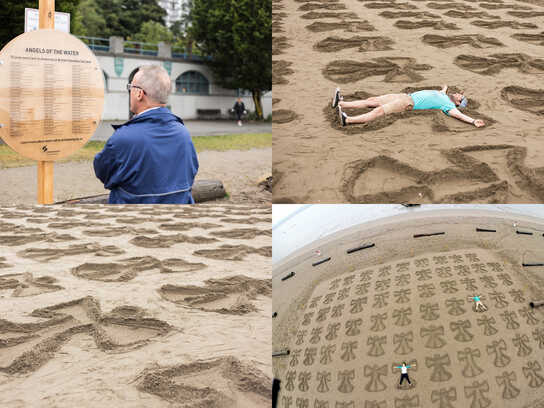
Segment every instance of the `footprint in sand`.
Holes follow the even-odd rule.
[[[415,58],[403,57],[381,57],[361,62],[349,60],[338,60],[330,62],[323,70],[323,75],[328,79],[336,83],[344,83],[355,82],[371,76],[379,76],[384,75],[383,82],[418,82],[425,78],[415,71],[424,71],[432,69],[432,66],[425,64],[417,64]]]
[[[6,260],[8,260],[4,257],[0,257],[0,269],[7,268],[9,268],[13,266],[13,265],[7,263]]]
[[[409,3],[405,3],[385,2],[369,2],[371,3],[366,3],[365,2],[364,7],[371,9],[380,9],[389,8],[401,10],[412,10],[418,7],[415,7]]]
[[[248,254],[257,254],[266,257],[271,257],[271,247],[266,247],[256,248],[244,245],[223,245],[215,249],[207,249],[197,250],[193,252],[193,255],[200,256],[212,259],[236,261],[242,261]]]
[[[272,113],[272,122],[275,123],[280,124],[292,122],[292,121],[297,119],[299,117],[298,116],[294,111],[290,110],[282,109],[277,109],[279,110],[274,110]]]
[[[258,310],[252,301],[256,300],[258,296],[271,296],[272,287],[270,280],[259,280],[240,275],[221,279],[210,279],[205,281],[205,286],[188,286],[164,285],[159,289],[159,293],[164,299],[174,303],[209,312],[240,315]]]
[[[289,68],[292,64],[292,62],[285,61],[281,60],[272,60],[272,85],[280,85],[287,84],[290,82],[284,77],[290,75],[295,72],[290,68]]]
[[[348,202],[418,202],[423,198],[436,202],[468,202],[476,200],[491,202],[504,202],[506,196],[514,187],[522,191],[529,197],[544,198],[544,168],[530,168],[523,164],[527,155],[526,147],[506,145],[477,145],[441,151],[442,155],[455,166],[429,172],[423,171],[390,157],[381,155],[367,160],[357,160],[345,165],[341,190]],[[477,153],[486,155],[495,154],[502,154],[504,163],[500,164],[510,172],[510,180],[501,180],[496,172],[489,164],[472,156]],[[450,195],[438,197],[434,190],[441,185],[452,181],[467,185],[471,190]],[[381,178],[388,177],[396,182],[397,188],[385,192],[383,187],[374,193],[368,193],[371,189],[370,184],[375,177]],[[484,184],[484,186],[473,189],[478,184]],[[498,167],[494,160],[493,166]],[[509,184],[514,182],[516,186]]]
[[[328,37],[314,45],[315,49],[322,52],[335,52],[344,49],[358,47],[358,51],[362,52],[377,51],[392,50],[393,40],[387,37],[375,36],[368,37],[362,36],[356,36],[348,38],[343,38],[335,36]]]
[[[258,236],[271,236],[271,231],[266,229],[264,230],[249,228],[242,228],[238,229],[234,229],[225,231],[213,231],[209,234],[222,238],[246,239],[254,239]]]
[[[530,112],[539,115],[544,115],[544,90],[532,89],[515,86],[510,86],[502,89],[501,96],[507,103],[518,109]]]
[[[530,7],[512,4],[505,4],[501,2],[489,3],[480,2],[478,7],[489,9],[502,9],[523,10],[532,10],[532,8]]]
[[[298,9],[298,11],[310,11],[319,9],[332,10],[342,10],[347,9],[345,5],[341,3],[308,3],[301,5]]]
[[[507,14],[517,17],[522,18],[531,18],[540,17],[544,16],[544,12],[528,11],[508,11]]]
[[[402,29],[411,29],[428,28],[432,28],[436,30],[459,30],[460,28],[453,23],[447,23],[441,20],[437,21],[425,21],[427,20],[419,21],[399,20],[394,23],[395,27]]]
[[[4,235],[0,236],[1,245],[8,246],[20,246],[25,245],[29,243],[42,242],[51,242],[49,243],[72,241],[76,239],[76,238],[68,234],[59,234],[52,232],[54,233],[45,233],[25,235],[21,233],[14,235]]]
[[[273,222],[271,218],[266,218],[251,217],[247,218],[223,218],[219,220],[222,222],[238,224],[249,224],[249,225],[257,223],[269,223]]]
[[[494,54],[487,57],[482,57],[470,55],[460,55],[454,59],[454,63],[463,69],[483,75],[494,75],[506,68],[517,68],[518,71],[525,73],[532,73],[539,74],[544,71],[544,59],[538,59],[525,54]]]
[[[173,366],[146,369],[138,375],[139,382],[137,386],[139,391],[155,395],[180,407],[189,408],[212,407],[218,408],[239,407],[266,407],[271,406],[270,378],[252,364],[244,363],[231,356]]]
[[[445,16],[462,19],[466,19],[477,18],[494,20],[501,19],[501,17],[499,16],[489,14],[486,12],[474,12],[466,11],[466,12],[455,10],[449,10],[448,12],[444,13]]]
[[[0,319],[0,372],[8,374],[24,374],[33,372],[55,357],[55,353],[76,334],[87,334],[93,338],[96,345],[100,350],[107,351],[125,352],[146,345],[155,338],[166,335],[172,328],[166,322],[156,319],[144,317],[145,311],[137,307],[125,306],[119,307],[106,314],[101,314],[99,301],[92,297],[83,298],[45,308],[33,310],[30,316],[42,319],[37,323],[17,323]]]
[[[538,28],[538,26],[534,24],[530,23],[522,23],[514,21],[491,21],[475,20],[477,21],[471,21],[470,25],[471,24],[480,27],[488,29],[495,29],[499,28],[508,27],[514,29],[526,29]]]
[[[365,20],[366,21],[354,21],[332,22],[315,22],[311,24],[306,26],[306,29],[313,32],[322,32],[338,30],[342,29],[347,32],[374,31],[376,30],[369,22]]]
[[[129,241],[133,245],[146,248],[168,248],[176,244],[181,243],[185,243],[198,244],[216,242],[218,239],[201,236],[190,236],[182,234],[176,234],[174,235],[159,235],[155,237],[137,236]]]
[[[354,18],[358,18],[357,14],[353,12],[342,12],[338,13],[328,12],[313,12],[313,11],[304,14],[300,16],[300,18],[305,19],[313,19],[330,18],[345,19]]]
[[[401,11],[397,12],[388,10],[378,14],[385,18],[392,19],[406,17],[410,17],[423,19],[430,18],[435,18],[439,19],[442,18],[438,15],[428,12]]]
[[[422,37],[422,42],[438,48],[447,48],[460,46],[466,44],[471,46],[474,48],[482,48],[501,47],[505,45],[497,39],[492,37],[488,37],[478,34],[471,34],[448,36],[444,36],[429,34],[427,34]]]
[[[15,297],[23,297],[39,295],[39,294],[57,291],[63,289],[64,287],[53,284],[58,281],[55,278],[47,276],[42,276],[35,279],[31,273],[21,273],[17,274],[0,275],[0,290],[13,289],[12,296]]]
[[[102,229],[97,229],[83,230],[82,234],[93,237],[114,237],[126,235],[151,234],[156,234],[159,232],[153,229],[143,228],[119,227],[107,227]]]
[[[442,3],[430,2],[426,4],[428,8],[440,10],[445,9],[450,9],[462,11],[476,11],[476,9],[466,4],[460,3],[451,3],[453,2]]]
[[[539,33],[535,34],[523,33],[514,34],[510,37],[517,39],[517,40],[527,42],[536,45],[544,46],[544,32]]]
[[[217,224],[209,223],[184,223],[178,222],[173,224],[169,223],[161,224],[159,225],[159,229],[169,231],[187,231],[196,228],[204,229],[208,229],[221,228],[221,225]]]
[[[544,8],[544,0],[518,0],[518,1],[534,5],[543,6]]]
[[[135,257],[121,260],[114,263],[85,263],[71,269],[72,275],[85,279],[107,282],[119,282],[132,280],[141,272],[153,270],[157,270],[161,273],[183,273],[195,271],[203,269],[208,265],[201,263],[192,263],[176,258],[166,259],[161,261],[151,256]]]
[[[66,248],[28,248],[17,253],[18,256],[36,260],[40,262],[47,262],[60,259],[65,256],[85,255],[104,256],[111,256],[123,254],[125,251],[115,246],[110,245],[108,246],[102,246],[98,244],[90,243],[85,244],[79,244],[71,245]]]
[[[272,46],[272,55],[277,55],[282,54],[285,49],[292,47],[289,43],[288,41],[288,37],[284,36],[275,36],[273,37]]]

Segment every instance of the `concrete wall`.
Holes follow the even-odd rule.
[[[180,61],[173,59],[166,60],[155,57],[134,56],[125,54],[119,55],[97,52],[97,58],[102,69],[106,74],[104,111],[101,120],[127,120],[129,115],[128,110],[129,99],[126,85],[132,72],[140,66],[149,64],[164,65],[165,61],[171,62],[172,66],[171,70],[172,90],[169,100],[169,104],[173,113],[184,119],[197,119],[197,109],[220,109],[223,115],[228,116],[228,111],[234,104],[236,97],[236,91],[223,89],[216,84],[210,70],[204,63]],[[177,77],[187,71],[197,71],[206,77],[210,83],[210,95],[202,95],[180,94],[175,93],[175,82]],[[272,112],[272,93],[268,92],[262,97],[263,112],[265,117]],[[241,98],[249,111],[254,111],[254,105],[251,95]],[[115,57],[123,59],[123,70],[119,76],[115,71]]]

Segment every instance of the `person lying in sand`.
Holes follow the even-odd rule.
[[[406,365],[405,361],[404,363],[403,361],[402,366],[395,366],[395,368],[400,368],[401,370],[401,375],[399,384],[399,388],[401,386],[405,378],[406,379],[411,387],[412,383],[408,375],[408,368],[416,367],[415,366],[415,364],[411,365]]]
[[[425,90],[419,91],[409,94],[402,93],[398,94],[388,94],[356,101],[344,102],[338,87],[334,93],[332,107],[334,108],[338,107],[340,120],[343,127],[349,124],[366,123],[388,114],[412,110],[433,109],[439,109],[450,116],[465,122],[472,124],[477,127],[481,127],[485,125],[484,121],[480,119],[474,119],[460,112],[458,108],[465,108],[468,102],[463,93],[454,93],[450,95],[446,93],[449,86],[445,85],[440,91],[432,90]],[[368,107],[375,108],[367,113],[356,116],[349,116],[342,110],[345,108],[366,108]]]
[[[474,300],[476,309],[476,311],[481,311],[483,312],[487,310],[487,308],[481,301],[481,297],[477,296],[469,296],[468,298],[472,300]]]

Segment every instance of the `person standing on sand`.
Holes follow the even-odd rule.
[[[171,80],[165,69],[156,65],[147,65],[139,68],[132,81],[127,87],[129,93],[130,109],[135,115],[127,122],[119,126],[113,125],[115,132],[108,140],[103,150],[94,157],[94,168],[96,176],[103,182],[105,188],[110,190],[109,204],[193,204],[194,200],[191,193],[193,184],[199,165],[197,155],[191,138],[182,120],[165,107],[171,90]]]
[[[395,368],[400,368],[401,370],[401,375],[399,384],[399,388],[402,384],[405,378],[408,381],[409,385],[412,385],[408,375],[408,368],[410,368],[415,367],[415,363],[413,366],[409,365],[406,365],[405,361],[404,363],[403,361],[402,366],[395,366]]]
[[[367,98],[367,99],[348,102],[344,102],[340,92],[340,88],[336,88],[333,98],[332,107],[334,108],[338,107],[339,115],[342,126],[350,124],[365,123],[372,121],[384,115],[411,110],[440,109],[446,114],[457,119],[471,124],[477,127],[481,127],[485,125],[484,121],[480,119],[474,119],[460,112],[458,108],[465,108],[468,102],[463,93],[456,93],[449,95],[446,93],[449,86],[445,85],[440,91],[432,90],[423,90],[408,94],[403,93],[397,94],[390,94]],[[356,116],[349,116],[341,110],[344,108],[366,108],[368,107],[375,108],[367,113]]]
[[[476,311],[481,310],[482,312],[487,310],[487,308],[481,301],[479,296],[469,296],[469,300],[470,299],[475,301]]]

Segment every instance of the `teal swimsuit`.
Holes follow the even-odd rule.
[[[454,104],[446,94],[435,90],[421,90],[423,91],[418,91],[411,94],[410,95],[414,103],[413,110],[434,109],[439,109],[448,114],[449,111],[456,108],[455,104]]]

